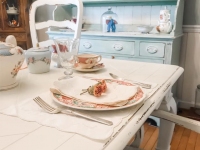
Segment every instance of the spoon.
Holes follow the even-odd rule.
[[[131,84],[132,83],[136,85],[138,85],[144,88],[149,89],[151,88],[151,85],[150,84],[140,83],[142,82],[132,81],[131,79]],[[112,73],[109,73],[110,76],[115,79],[123,81],[125,80],[130,81],[130,80],[124,79]]]

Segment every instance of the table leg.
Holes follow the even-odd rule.
[[[144,126],[142,126],[137,132],[135,136],[134,142],[132,143],[130,144],[132,145],[126,146],[127,147],[123,150],[139,150],[139,147],[143,139],[144,135]]]
[[[170,145],[174,130],[175,124],[172,122],[162,119],[160,119],[160,125],[158,139],[156,150],[170,150]],[[167,111],[171,113],[176,114],[177,112],[177,108],[176,103],[173,97],[172,98],[171,90],[169,93],[164,99],[162,103],[159,108],[161,110]]]

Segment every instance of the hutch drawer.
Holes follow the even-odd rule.
[[[129,57],[117,56],[103,55],[102,55],[104,58],[115,59],[127,60],[134,61],[146,62],[155,63],[163,64],[164,62],[164,60],[156,59],[149,59],[143,58]]]
[[[80,46],[80,52],[91,52],[111,54],[127,55],[132,56],[134,55],[134,45],[135,43],[131,41],[132,42],[126,41],[102,40],[94,40],[90,39],[90,40],[85,39],[81,39]]]
[[[140,42],[140,46],[139,51],[140,56],[156,57],[158,57],[163,58],[165,55],[165,45],[166,45],[165,43],[151,42]]]

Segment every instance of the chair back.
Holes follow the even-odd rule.
[[[81,0],[38,0],[34,2],[33,2],[30,9],[29,20],[30,18],[30,29],[32,42],[33,46],[36,46],[38,44],[43,47],[49,46],[55,43],[50,39],[45,41],[40,41],[39,43],[38,39],[37,30],[38,30],[51,27],[59,27],[61,28],[66,27],[71,29],[74,30],[74,39],[80,38],[81,31],[82,25],[83,8],[83,4]],[[61,21],[50,20],[43,22],[36,22],[35,17],[36,19],[36,12],[37,8],[42,6],[45,5],[54,5],[56,6],[71,5],[71,4],[76,6],[77,8],[77,18],[76,23],[73,22],[69,20],[65,20]],[[53,12],[52,13],[53,15]]]

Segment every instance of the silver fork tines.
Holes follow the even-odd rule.
[[[90,115],[74,111],[65,109],[66,110],[62,110],[58,108],[55,108],[51,106],[38,96],[39,97],[34,98],[33,100],[44,110],[48,113],[54,114],[57,113],[61,113],[74,115],[78,116],[91,120],[104,124],[108,125],[112,125],[114,124],[110,121],[94,116],[90,116]]]
[[[44,101],[39,97],[37,97],[33,99],[41,108],[49,113],[55,113],[55,111],[56,109],[51,106]]]

